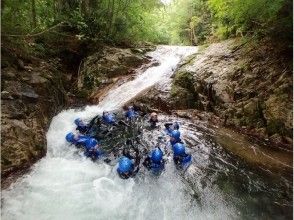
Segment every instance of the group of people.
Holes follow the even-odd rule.
[[[66,141],[74,145],[79,148],[83,148],[85,156],[90,158],[93,160],[97,160],[106,154],[101,148],[101,144],[100,142],[104,137],[108,135],[107,129],[103,129],[103,127],[111,127],[120,125],[131,126],[133,121],[141,115],[134,108],[133,106],[129,106],[124,115],[124,120],[117,121],[117,120],[114,114],[109,112],[103,112],[102,117],[98,116],[93,119],[88,124],[79,118],[75,119],[74,122],[76,126],[77,133],[70,132],[66,136]],[[169,144],[167,144],[173,152],[173,160],[177,168],[181,169],[185,169],[192,163],[192,155],[186,152],[185,146],[181,139],[181,134],[179,130],[179,124],[175,122],[173,123],[168,123],[164,124],[165,128],[164,133],[169,136]],[[137,143],[135,147],[134,141],[128,140],[126,143],[128,147],[123,149],[122,154],[118,161],[117,172],[120,177],[124,179],[127,179],[134,176],[138,173],[140,166],[140,162],[143,156],[141,154]],[[155,175],[159,175],[165,168],[166,159],[163,158],[165,153],[160,146],[157,146],[148,153],[141,164]],[[148,121],[152,129],[156,128],[159,121],[157,114],[152,112]]]

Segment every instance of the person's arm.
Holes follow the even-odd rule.
[[[89,131],[94,125],[98,124],[96,125],[101,124],[101,120],[100,115],[95,116],[89,123],[88,128]]]
[[[171,125],[172,127],[173,123],[165,123],[164,125],[166,129],[169,129],[170,127]]]

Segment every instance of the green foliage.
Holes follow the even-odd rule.
[[[216,35],[221,38],[227,38],[231,36],[242,36],[246,34],[255,34],[263,36],[267,34],[271,30],[271,26],[279,19],[278,14],[281,9],[286,1],[284,0],[274,0],[270,1],[266,0],[224,0],[208,0],[208,4],[210,8],[214,14],[214,25],[216,28]]]
[[[260,37],[268,36],[281,39],[292,46],[292,38],[293,4],[291,0],[176,0],[172,0],[169,4],[165,5],[159,0],[53,0],[4,0],[2,4],[2,34],[7,35],[16,34],[18,35],[41,32],[61,22],[68,25],[58,30],[50,30],[50,33],[62,32],[83,39],[89,39],[111,44],[128,44],[143,41],[148,41],[160,44],[199,45],[215,39],[225,39],[230,37],[252,35]]]

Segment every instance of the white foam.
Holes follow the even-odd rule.
[[[204,209],[198,207],[188,191],[188,187],[174,169],[172,162],[168,166],[165,173],[158,178],[138,175],[136,179],[121,180],[116,174],[115,168],[103,163],[95,163],[81,156],[74,147],[69,146],[64,137],[70,131],[74,131],[74,119],[78,117],[89,119],[105,110],[112,110],[120,107],[138,93],[156,83],[169,77],[181,58],[197,51],[196,47],[175,47],[161,46],[154,52],[149,54],[159,60],[162,65],[151,68],[140,74],[132,81],[124,84],[108,94],[99,106],[88,106],[83,110],[77,110],[71,109],[63,111],[53,118],[47,134],[47,142],[48,152],[47,156],[35,164],[31,172],[16,183],[12,185],[10,190],[5,190],[2,195],[4,199],[2,214],[2,219],[40,220],[47,219],[68,219],[72,220],[111,219],[227,219],[232,210],[221,204],[220,200],[215,193],[210,191],[206,192],[207,204]],[[217,209],[211,208],[210,203],[218,205]]]

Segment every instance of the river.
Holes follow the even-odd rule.
[[[287,178],[269,175],[254,167],[249,166],[243,161],[223,149],[214,137],[214,131],[204,123],[200,122],[196,124],[186,119],[181,119],[165,115],[160,115],[161,124],[167,121],[178,120],[181,126],[180,130],[193,156],[193,163],[185,173],[178,173],[171,160],[167,163],[165,172],[159,177],[154,177],[142,169],[134,179],[122,180],[117,176],[115,167],[100,161],[95,163],[84,157],[66,142],[64,137],[70,131],[75,131],[74,119],[78,117],[88,120],[105,110],[118,110],[127,102],[146,89],[157,83],[170,78],[178,63],[186,57],[198,51],[196,47],[159,46],[155,51],[148,54],[161,64],[142,71],[138,69],[136,79],[125,83],[109,92],[98,106],[86,106],[82,109],[69,109],[61,112],[53,118],[47,133],[47,155],[33,166],[30,172],[13,183],[10,188],[2,192],[2,219],[40,220],[53,219],[143,219],[292,219],[292,182]],[[152,148],[156,143],[157,137],[162,135],[161,129],[156,130],[144,130],[142,137],[143,141]]]

